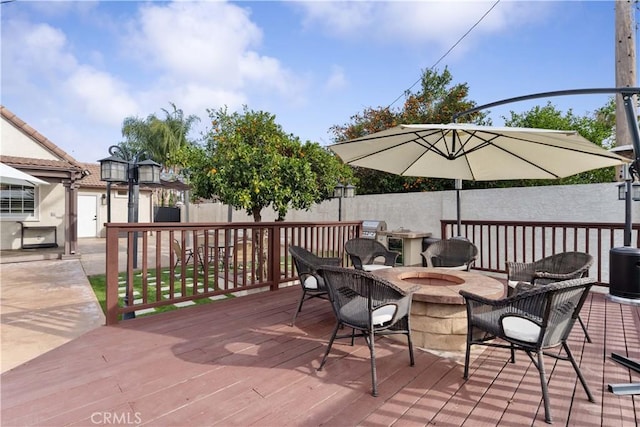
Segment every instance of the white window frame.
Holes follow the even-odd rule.
[[[10,184],[1,184],[4,185],[9,185],[12,187],[18,187],[25,188],[27,187],[33,189],[34,199],[34,206],[33,213],[29,213],[0,212],[0,220],[5,221],[14,221],[18,220],[25,221],[39,221],[40,195],[38,186],[25,186]]]

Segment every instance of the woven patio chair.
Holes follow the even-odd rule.
[[[357,269],[367,271],[373,271],[384,268],[390,268],[394,266],[399,253],[389,250],[381,243],[373,239],[365,238],[355,238],[348,240],[345,244],[345,251],[349,256],[353,265]],[[376,258],[384,258],[383,263],[378,262]]]
[[[337,320],[327,348],[318,370],[322,370],[326,362],[335,339],[351,338],[351,345],[354,345],[354,337],[364,337],[370,351],[370,357],[372,381],[372,395],[377,396],[377,380],[374,339],[376,335],[402,334],[407,335],[411,367],[415,364],[411,337],[410,318],[412,295],[403,291],[391,283],[365,271],[347,268],[325,266],[319,269],[319,273],[324,277],[330,300]],[[338,330],[343,327],[352,328],[352,333],[338,336]]]
[[[323,265],[330,265],[337,266],[341,264],[342,258],[337,258],[319,257],[299,246],[289,246],[289,252],[292,256],[293,261],[297,271],[299,280],[302,290],[302,294],[290,326],[294,326],[297,315],[301,311],[304,301],[313,298],[319,298],[328,299],[327,292],[323,278],[317,273],[317,269]]]
[[[515,293],[515,286],[520,282],[525,282],[534,285],[545,285],[551,283],[575,278],[579,278],[587,276],[588,272],[594,261],[592,255],[582,252],[564,252],[546,257],[530,263],[516,262],[506,262],[509,288],[508,289],[509,294]],[[592,342],[587,330],[586,326],[580,317],[577,318],[584,332],[588,342]],[[520,290],[524,287],[520,285]]]
[[[546,286],[530,287],[514,295],[498,300],[489,299],[461,290],[460,294],[465,298],[468,326],[464,373],[464,380],[469,379],[470,349],[472,345],[479,345],[508,348],[511,350],[511,362],[515,364],[515,350],[525,351],[538,370],[541,383],[545,412],[545,421],[551,424],[552,418],[543,355],[570,362],[574,369],[590,401],[595,401],[567,343],[567,340],[595,278],[579,278],[550,284]],[[565,355],[557,351],[546,351],[559,346],[563,348]],[[493,341],[496,337],[502,339]]]
[[[465,239],[454,238],[436,241],[424,251],[421,254],[425,261],[427,267],[435,267],[469,271],[471,267],[476,261],[478,254],[478,249],[473,243]]]

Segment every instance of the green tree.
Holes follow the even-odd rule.
[[[146,119],[130,116],[124,119],[122,127],[122,134],[125,140],[119,144],[122,151],[131,159],[138,153],[145,153],[144,158],[149,158],[159,163],[164,172],[168,172],[177,177],[181,175],[181,171],[178,169],[179,153],[182,148],[195,143],[189,139],[189,134],[194,123],[200,120],[195,114],[185,117],[183,111],[177,108],[175,104],[171,103],[172,111],[162,109],[165,115],[163,119],[158,118],[155,114],[150,114]],[[156,192],[161,205],[172,204],[175,199],[175,190],[160,188]]]
[[[390,107],[366,108],[363,112],[352,116],[349,123],[331,127],[335,142],[345,141],[387,129],[402,124],[429,123],[449,123],[453,121],[453,114],[473,108],[476,104],[468,99],[468,86],[464,84],[452,84],[452,75],[446,68],[441,73],[430,69],[422,72],[420,90],[414,93],[407,90],[403,107],[395,110]],[[358,188],[358,194],[370,194],[440,190],[453,188],[453,181],[445,179],[414,177],[405,177],[365,168],[356,167],[353,172],[361,184]],[[479,112],[464,116],[465,120],[479,124],[490,124],[490,120],[486,118],[486,113]]]
[[[165,115],[163,119],[158,118],[155,114],[151,114],[145,119],[130,116],[124,119],[122,129],[122,134],[125,140],[120,146],[132,153],[145,151],[151,159],[161,164],[164,170],[179,173],[176,169],[177,163],[177,156],[182,147],[195,143],[188,138],[194,124],[200,120],[195,114],[185,117],[182,110],[177,108],[174,103],[170,103],[172,110],[162,109]]]
[[[311,205],[329,197],[329,184],[332,189],[337,181],[350,176],[350,170],[343,165],[330,153],[315,143],[307,142],[303,145],[298,138],[285,132],[275,120],[275,115],[262,111],[253,111],[244,106],[242,112],[229,113],[226,108],[208,111],[212,126],[204,145],[183,150],[183,163],[188,166],[195,197],[208,198],[217,198],[224,203],[246,211],[257,222],[261,221],[263,209],[270,206],[278,213],[278,220],[283,220],[289,209],[308,209]]]
[[[505,121],[505,126],[563,130],[574,130],[593,143],[608,149],[614,135],[615,115],[615,102],[612,97],[606,105],[592,113],[584,116],[576,116],[570,108],[565,114],[550,102],[543,106],[536,106],[522,113],[511,111],[509,118],[503,117]],[[470,183],[469,187],[473,188],[519,186],[561,185],[606,182],[615,181],[615,167],[610,167],[588,171],[556,180],[526,180],[506,181],[490,183]]]

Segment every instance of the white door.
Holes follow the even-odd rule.
[[[97,237],[97,208],[98,198],[94,195],[78,195],[78,238],[87,237]]]

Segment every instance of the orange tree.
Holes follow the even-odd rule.
[[[226,108],[208,111],[212,126],[203,145],[185,147],[182,153],[182,163],[188,170],[195,197],[204,198],[215,198],[238,209],[243,209],[257,222],[261,221],[263,208],[271,207],[278,214],[278,220],[283,220],[289,209],[308,209],[313,204],[328,198],[335,184],[339,181],[349,179],[351,171],[329,152],[314,142],[301,143],[298,137],[286,133],[276,121],[275,115],[262,111],[253,111],[244,106],[242,112],[229,113]]]

